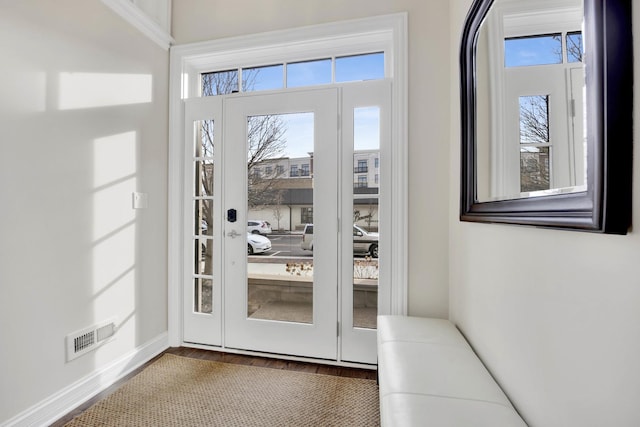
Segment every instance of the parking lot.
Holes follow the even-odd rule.
[[[302,237],[302,234],[281,234],[273,233],[266,236],[271,241],[272,245],[271,250],[262,254],[252,256],[252,258],[277,257],[280,258],[297,258],[301,257],[306,258],[313,258],[313,252],[301,249],[300,245]]]

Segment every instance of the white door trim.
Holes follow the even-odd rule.
[[[329,54],[335,56],[380,51],[385,53],[385,77],[393,80],[392,107],[392,139],[391,166],[392,178],[390,203],[392,207],[391,252],[391,281],[393,285],[391,297],[391,314],[403,314],[407,313],[408,195],[407,151],[408,143],[407,119],[408,113],[407,34],[407,13],[396,14],[231,38],[206,42],[175,46],[170,49],[169,139],[168,226],[168,313],[169,345],[176,346],[183,344],[182,283],[184,275],[182,262],[184,247],[182,202],[183,198],[184,136],[184,106],[183,99],[198,96],[197,77],[200,72],[223,68],[227,66],[258,65],[262,63],[303,60]]]

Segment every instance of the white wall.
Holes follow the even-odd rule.
[[[216,0],[183,0],[173,2],[172,35],[178,44],[235,36],[400,12],[408,12],[409,28],[409,203],[409,313],[439,317],[448,317],[448,274],[447,263],[448,241],[448,192],[449,172],[446,160],[449,154],[449,130],[445,124],[450,122],[449,113],[449,1],[445,0],[348,0],[258,0],[238,2]]]
[[[0,2],[0,199],[0,424],[167,331],[166,272],[166,234],[168,54],[123,21],[98,0],[66,0],[54,1],[21,0]],[[65,335],[116,315],[119,329],[114,341],[70,363],[65,362]],[[131,191],[148,192],[149,209],[134,211],[131,207]]]
[[[457,220],[459,209],[459,85],[454,79],[451,83],[451,177],[450,206],[450,316],[459,326],[510,397],[529,425],[534,426],[636,426],[640,425],[640,303],[640,235],[632,231],[628,236],[611,236],[500,225],[461,223]],[[451,50],[457,51],[462,24],[471,0],[454,0],[451,9]],[[634,197],[640,191],[640,156],[636,156],[634,163]],[[634,198],[633,224],[640,224],[639,197]],[[640,122],[638,84],[635,93],[635,122]],[[633,11],[636,28],[640,25],[640,8]],[[640,58],[640,41],[636,35],[635,57]],[[457,58],[452,58],[452,73],[457,74]],[[635,73],[637,82],[640,68],[637,60]],[[635,141],[640,131],[636,125]]]

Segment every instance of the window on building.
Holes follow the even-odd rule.
[[[276,165],[276,174],[277,176],[281,176],[284,175],[285,172],[284,167],[283,165]]]
[[[290,172],[290,177],[295,177],[299,176],[298,167],[297,165],[291,165]]]
[[[364,173],[368,172],[368,169],[367,160],[359,160],[358,159],[356,168],[355,173]]]
[[[357,177],[357,181],[354,186],[357,188],[366,188],[367,186],[367,176],[365,175],[360,175]]]
[[[379,168],[379,158],[376,157],[374,161],[374,165],[376,169]]]
[[[310,174],[309,164],[302,164],[301,166],[301,170],[300,175],[303,176],[309,176]]]
[[[379,184],[379,174],[375,174],[374,180],[375,178],[375,184]]]
[[[271,166],[266,166],[265,169],[265,173],[268,177],[269,176],[273,175],[273,167]]]
[[[304,224],[312,224],[313,222],[313,208],[311,207],[302,207],[301,210],[301,223]]]

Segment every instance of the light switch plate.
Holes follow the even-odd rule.
[[[147,193],[137,192],[133,192],[132,195],[132,199],[133,209],[146,209],[148,206],[148,195]]]

